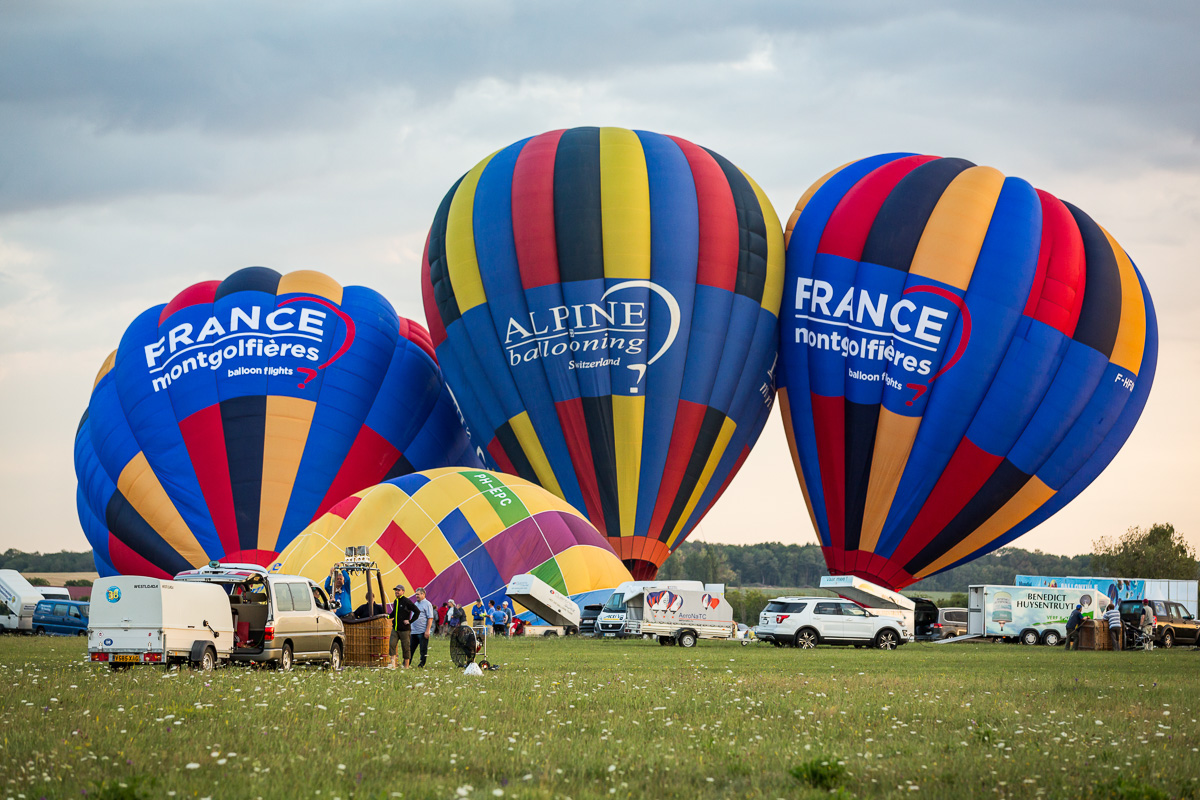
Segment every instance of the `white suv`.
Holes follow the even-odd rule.
[[[790,645],[805,648],[813,648],[818,644],[868,646],[891,650],[911,639],[911,633],[905,629],[903,619],[877,615],[852,602],[838,598],[824,597],[781,597],[771,600],[760,614],[759,624],[755,629],[756,638],[773,642],[776,646]]]

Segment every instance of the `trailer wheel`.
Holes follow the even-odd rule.
[[[1023,644],[1031,646],[1039,644],[1039,637],[1037,631],[1030,629],[1022,632],[1020,640]]]
[[[215,650],[211,647],[206,647],[199,660],[195,662],[195,668],[204,672],[210,672],[214,670],[216,665],[216,655]]]
[[[678,635],[677,641],[680,646],[687,648],[694,647],[697,642],[697,637],[695,633],[691,631],[684,631]]]
[[[1042,643],[1047,646],[1054,647],[1061,643],[1061,638],[1057,631],[1049,630],[1044,633],[1042,639]]]

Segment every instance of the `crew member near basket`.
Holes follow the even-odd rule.
[[[402,655],[402,668],[409,668],[411,657],[411,642],[410,637],[411,623],[420,614],[417,606],[404,595],[406,586],[399,584],[394,587],[395,603],[390,614],[391,622],[391,634],[389,643],[390,669],[396,669],[397,653],[398,644]]]

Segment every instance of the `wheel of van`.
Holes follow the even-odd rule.
[[[1174,639],[1173,631],[1169,629],[1164,632],[1161,641],[1161,646],[1164,648],[1169,648],[1173,647]]]
[[[333,671],[339,671],[342,667],[342,645],[338,642],[334,642],[331,647],[329,659],[327,663],[327,668]]]
[[[35,629],[35,635],[39,636],[43,636],[46,635],[45,629],[41,627],[39,627]]]
[[[694,647],[697,642],[696,634],[690,631],[685,631],[678,636],[678,644],[683,647],[687,648]]]
[[[818,636],[814,630],[806,628],[797,632],[795,639],[795,646],[802,649],[814,649],[818,642]]]
[[[1022,632],[1020,639],[1021,643],[1027,645],[1031,646],[1039,644],[1039,638],[1038,633],[1034,630],[1030,629]]]
[[[876,637],[875,642],[875,646],[880,649],[889,650],[895,650],[899,643],[899,639],[895,631],[889,629],[880,632]]]
[[[1053,647],[1059,645],[1061,642],[1061,637],[1055,630],[1047,630],[1042,637],[1042,643],[1047,646]]]
[[[279,669],[285,671],[290,671],[294,664],[293,649],[291,643],[284,643],[279,662]]]

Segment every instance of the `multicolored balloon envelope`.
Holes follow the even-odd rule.
[[[93,547],[98,572],[168,577],[212,560],[270,562],[295,535],[339,499],[386,478],[419,469],[452,465],[481,466],[437,365],[427,331],[398,315],[380,294],[360,286],[343,287],[324,274],[303,271],[284,274],[254,266],[221,280],[197,284],[137,317],[101,369],[76,436],[75,455],[79,519]]]
[[[433,222],[422,269],[426,317],[441,362],[468,424],[501,469],[539,483],[584,512],[639,579],[650,578],[720,496],[761,432],[773,401],[778,313],[783,281],[783,232],[770,202],[752,180],[723,157],[679,138],[614,128],[577,128],[524,139],[488,157],[464,176],[446,195]]]
[[[1157,358],[1157,327],[1149,293],[1128,254],[1085,213],[1018,179],[960,159],[891,153],[858,161],[825,176],[802,197],[788,225],[787,273],[779,377],[781,408],[804,494],[830,569],[897,588],[987,553],[1032,529],[1080,493],[1112,459],[1133,429],[1150,391]]]
[[[380,566],[389,600],[391,588],[401,582],[411,594],[418,586],[427,588],[427,598],[436,606],[451,598],[462,606],[479,599],[500,601],[513,575],[531,573],[579,603],[600,602],[619,584],[632,578],[597,530],[576,510],[541,487],[517,477],[484,470],[447,468],[409,474],[373,486],[341,501],[311,525],[284,550],[272,570],[322,581],[335,563],[343,559],[346,547],[368,545],[371,558]],[[366,601],[365,586],[361,580],[352,580],[352,598],[355,606]]]

